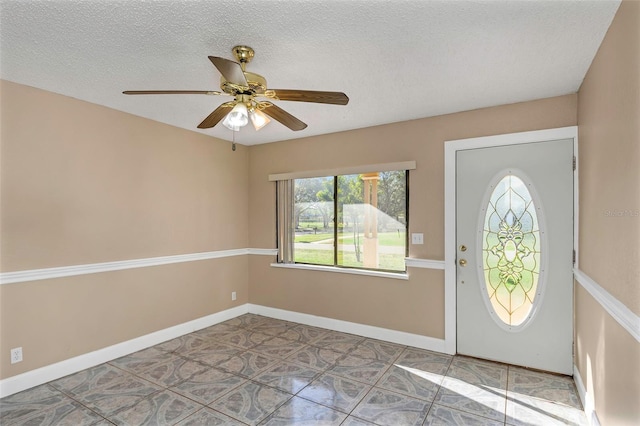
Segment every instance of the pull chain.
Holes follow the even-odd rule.
[[[232,131],[232,151],[236,151],[235,134],[236,133],[233,129]]]

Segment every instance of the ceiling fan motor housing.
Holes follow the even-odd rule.
[[[232,52],[237,60],[242,64],[250,62],[254,56],[254,50],[250,47],[242,45],[237,46],[233,47]]]
[[[245,71],[244,73],[248,86],[240,86],[227,81],[222,75],[220,79],[220,87],[222,91],[231,95],[244,94],[252,95],[259,94],[263,94],[267,88],[267,83],[265,78],[257,74]]]

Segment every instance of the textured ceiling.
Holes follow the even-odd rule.
[[[227,97],[188,95],[124,96],[122,90],[156,90],[160,89],[219,90],[219,74],[207,58],[208,54],[232,59],[231,48],[239,43],[253,47],[257,54],[247,69],[265,76],[271,88],[343,91],[351,98],[348,106],[341,106],[280,101],[276,103],[309,125],[304,131],[294,132],[274,121],[257,133],[250,124],[235,135],[237,143],[250,145],[328,133],[576,92],[582,81],[618,7],[620,1],[437,1],[415,0],[319,0],[247,1],[235,0],[145,1],[83,0],[20,1],[0,0],[0,78],[40,88],[231,141],[232,132],[219,124],[214,129],[200,130],[195,127]]]

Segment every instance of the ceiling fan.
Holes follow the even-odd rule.
[[[254,56],[254,51],[251,47],[239,45],[234,47],[232,51],[238,62],[219,57],[212,56],[208,57],[221,74],[220,91],[172,90],[147,90],[123,91],[127,95],[182,94],[193,94],[233,96],[234,100],[221,104],[196,127],[203,129],[214,127],[222,120],[224,126],[234,131],[238,131],[248,123],[249,118],[257,131],[270,122],[269,116],[295,132],[305,129],[308,125],[269,101],[274,100],[308,102],[341,105],[346,105],[350,99],[343,93],[338,92],[279,89],[268,89],[266,79],[260,75],[246,71],[246,64],[250,62]]]

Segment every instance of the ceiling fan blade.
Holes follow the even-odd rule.
[[[248,86],[244,73],[240,64],[230,60],[223,58],[219,57],[209,56],[210,60],[226,80],[237,85],[244,86]]]
[[[266,107],[261,111],[263,112],[292,130],[297,131],[303,130],[308,126],[306,124],[284,110],[277,106],[269,102],[262,102],[260,103]]]
[[[130,95],[142,95],[165,94],[194,94],[215,95],[222,95],[226,94],[221,92],[215,91],[207,91],[185,90],[143,90],[139,91],[124,91],[123,94]]]
[[[318,91],[298,90],[276,89],[272,89],[278,99],[285,101],[292,101],[309,102],[342,105],[347,105],[349,99],[346,94],[339,92]]]
[[[223,118],[230,112],[230,108],[232,107],[232,103],[224,103],[216,108],[213,112],[202,121],[197,127],[201,129],[209,128],[213,127]]]

